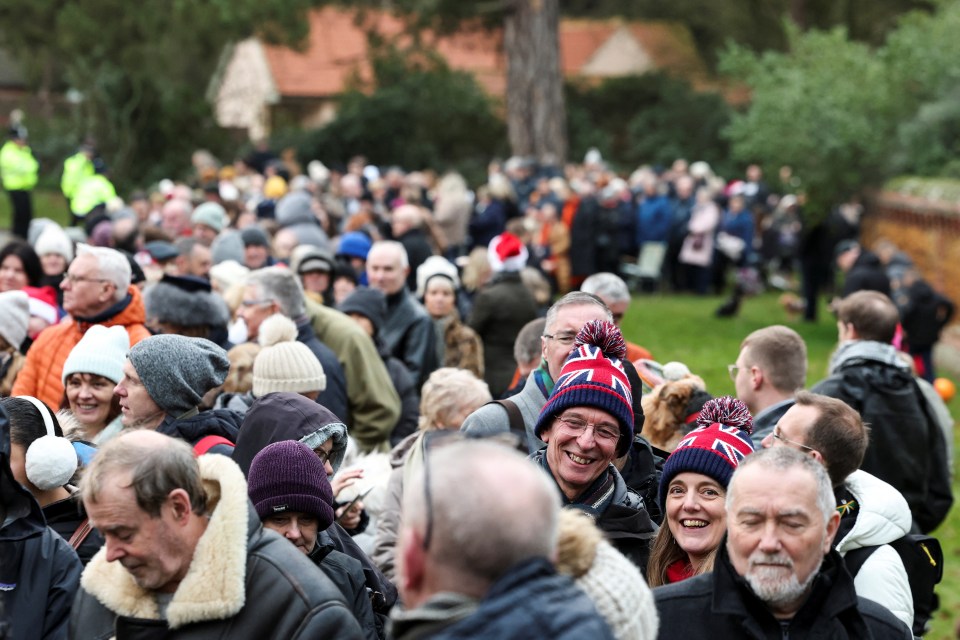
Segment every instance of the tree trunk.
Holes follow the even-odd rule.
[[[566,159],[567,147],[567,129],[559,46],[559,0],[515,0],[505,22],[504,45],[507,62],[507,119],[509,140],[513,154],[534,157],[541,161],[548,160],[560,167]]]

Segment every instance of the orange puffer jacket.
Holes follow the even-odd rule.
[[[28,351],[25,364],[17,376],[11,395],[32,395],[55,410],[61,405],[64,389],[61,378],[64,364],[71,351],[92,324],[69,319],[41,331]],[[132,286],[127,290],[131,297],[129,304],[112,317],[101,323],[107,327],[122,326],[127,330],[131,346],[150,335],[149,330],[144,326],[145,310],[139,289]]]

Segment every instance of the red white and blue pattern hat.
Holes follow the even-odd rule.
[[[660,503],[663,508],[670,483],[676,475],[685,472],[699,473],[715,480],[725,488],[739,463],[755,449],[749,435],[752,431],[752,418],[745,404],[736,398],[726,396],[713,399],[705,403],[698,419],[698,428],[688,433],[664,463],[660,486]]]
[[[616,417],[622,434],[617,447],[617,456],[623,456],[633,439],[634,423],[631,386],[623,368],[622,361],[626,352],[626,346],[619,328],[611,322],[596,320],[586,324],[577,334],[573,351],[567,359],[551,394],[541,411],[535,430],[537,436],[550,427],[555,416],[570,407],[592,407],[601,409]]]

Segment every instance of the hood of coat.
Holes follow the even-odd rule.
[[[256,399],[245,415],[232,457],[246,475],[254,457],[269,444],[287,440],[301,441],[314,449],[332,436],[335,445],[329,459],[335,473],[338,469],[347,449],[347,428],[335,414],[325,407],[298,394],[289,392],[268,393]]]
[[[238,466],[227,457],[219,454],[210,454],[199,457],[200,470],[210,509],[208,527],[196,546],[189,570],[174,594],[167,610],[167,624],[172,629],[199,622],[226,619],[238,613],[245,603],[245,586],[248,542],[252,512],[248,503],[246,481]],[[118,562],[107,562],[105,547],[92,558],[82,576],[80,586],[116,615],[145,619],[159,619],[158,607],[152,593],[138,586],[129,572]],[[259,526],[254,516],[252,523]]]
[[[853,549],[886,544],[898,539],[909,533],[912,525],[912,518],[908,504],[900,492],[887,483],[864,471],[858,470],[846,479],[845,486],[858,502],[859,507],[856,522],[844,538],[836,544],[836,550],[843,554]]]
[[[836,374],[841,368],[861,363],[876,362],[905,370],[909,370],[909,364],[902,360],[894,346],[886,343],[868,340],[850,340],[842,342],[831,358],[829,370],[831,374]]]

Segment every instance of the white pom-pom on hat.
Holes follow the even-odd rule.
[[[662,369],[662,375],[665,380],[674,381],[680,380],[691,373],[690,369],[683,362],[673,361],[665,364]]]
[[[43,491],[50,490],[65,485],[75,473],[78,466],[78,459],[75,449],[67,439],[50,435],[46,435],[32,442],[27,450],[25,458],[25,469],[28,480],[39,489]]]
[[[263,347],[270,347],[277,344],[285,342],[295,342],[298,334],[297,328],[294,322],[285,316],[278,314],[274,314],[264,320],[259,328],[258,337],[259,344]]]

